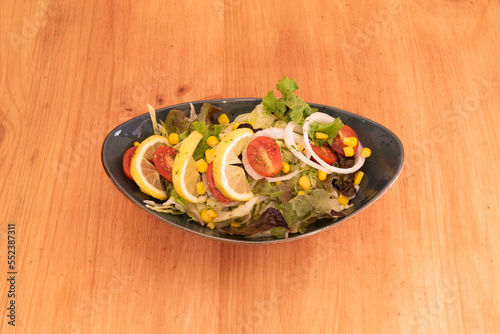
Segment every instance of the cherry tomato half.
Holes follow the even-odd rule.
[[[154,156],[154,164],[159,173],[165,178],[172,183],[172,170],[175,158],[177,154],[177,150],[175,148],[168,146],[161,146],[156,149]]]
[[[332,164],[337,160],[337,156],[333,150],[328,144],[329,143],[324,143],[324,145],[320,147],[315,145],[311,142],[311,146],[313,150],[322,160],[328,164]]]
[[[247,157],[250,164],[255,171],[259,174],[266,177],[274,176],[280,172],[282,165],[282,158],[280,148],[274,139],[265,136],[255,137],[248,145],[247,150]]]
[[[210,190],[217,200],[224,203],[229,203],[232,201],[231,200],[227,198],[216,188],[214,179],[213,174],[213,162],[211,162],[208,167],[208,168],[206,172],[207,183]]]
[[[136,146],[132,146],[132,147],[128,149],[125,153],[123,157],[123,161],[122,162],[124,174],[131,180],[133,180],[133,178],[130,171],[131,163],[131,161],[137,148]]]
[[[344,125],[338,132],[331,145],[331,148],[343,156],[345,156],[345,154],[343,148],[347,146],[343,143],[343,139],[347,137],[354,137],[358,138],[356,134],[353,129],[346,125]],[[357,152],[359,144],[359,139],[358,142],[354,148],[354,152]]]

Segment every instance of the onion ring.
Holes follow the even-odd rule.
[[[311,160],[305,155],[297,148],[297,142],[296,144],[294,129],[302,129],[299,125],[292,120],[285,128],[285,143],[290,151],[300,160],[310,166],[317,169],[321,170],[326,173],[330,174],[330,171],[319,164]],[[305,145],[305,138],[304,143]]]
[[[329,164],[324,161],[315,153],[310,144],[309,139],[308,129],[311,122],[326,123],[331,123],[336,119],[326,113],[316,112],[307,117],[304,123],[303,129],[304,145],[307,152],[323,167],[329,171],[326,173],[350,174],[360,169],[363,165],[365,161],[365,158],[361,156],[362,145],[359,143],[358,149],[354,156],[355,160],[354,166],[349,168],[341,168],[335,167]]]

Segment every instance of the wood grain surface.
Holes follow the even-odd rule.
[[[376,0],[359,6],[351,1],[250,1],[246,0],[172,1],[83,1],[51,0],[21,1],[6,0],[0,3],[0,204],[1,208],[0,247],[0,332],[7,333],[500,333],[500,178],[498,173],[500,146],[500,2],[492,0],[453,1],[437,0]],[[116,125],[145,112],[147,102],[157,108],[200,99],[265,96],[284,75],[297,79],[302,99],[348,110],[371,119],[391,129],[402,141],[406,152],[405,167],[398,181],[383,197],[359,215],[333,229],[289,243],[255,246],[223,243],[194,235],[160,222],[128,201],[110,182],[99,159],[104,138]],[[15,226],[16,239],[15,285],[8,282],[8,224]],[[15,302],[15,326],[9,325],[11,300]]]

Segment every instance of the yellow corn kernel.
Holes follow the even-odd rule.
[[[168,139],[170,143],[170,144],[175,145],[179,143],[180,139],[179,135],[176,133],[171,133],[168,138]]]
[[[251,125],[254,129],[255,127],[255,122],[252,121],[248,123]]]
[[[318,178],[320,181],[324,181],[326,179],[327,175],[328,174],[321,170],[318,170]]]
[[[345,157],[352,157],[354,155],[354,151],[353,147],[347,146],[345,147],[343,147]]]
[[[356,137],[345,137],[343,140],[343,144],[347,146],[354,147],[357,145],[358,141]]]
[[[365,147],[366,148],[363,148],[361,152],[361,156],[366,158],[370,156],[371,154],[371,150],[369,148]]]
[[[298,196],[301,195],[305,195],[305,192],[303,191],[299,191],[297,194]]]
[[[209,209],[208,211],[207,209],[207,214],[212,218],[217,218],[218,216],[218,214],[213,209]]]
[[[274,184],[278,185],[282,183],[282,181],[278,181]]]
[[[345,196],[341,194],[340,194],[338,198],[337,199],[339,203],[339,204],[343,205],[347,205],[349,203],[349,199]]]
[[[218,144],[219,141],[218,140],[215,136],[211,136],[209,137],[208,137],[207,141],[206,141],[209,146],[213,148],[214,146]]]
[[[221,124],[227,124],[229,123],[229,119],[227,115],[225,114],[223,114],[218,117],[218,123]]]
[[[208,167],[208,165],[206,161],[202,159],[200,159],[196,161],[196,165],[199,172],[201,173],[205,173],[207,171]]]
[[[207,225],[207,227],[208,227],[213,230],[215,227],[215,223],[211,222],[210,221]]]
[[[212,162],[214,158],[215,154],[215,150],[210,148],[205,151],[205,157],[208,164]]]
[[[304,146],[300,144],[297,144],[297,148],[299,151],[303,151],[304,150]]]
[[[302,189],[308,191],[311,185],[311,183],[309,177],[305,175],[301,176],[298,182],[299,185]]]
[[[199,182],[197,183],[196,184],[196,189],[198,194],[201,195],[205,194],[206,193],[206,189],[203,182]]]
[[[315,131],[315,138],[317,139],[324,140],[328,139],[328,134],[326,133],[317,131],[316,133]]]
[[[360,184],[362,179],[364,175],[364,172],[360,171],[356,172],[356,173],[354,177],[354,185],[358,185]]]
[[[135,143],[134,141],[134,146],[139,146],[140,144],[140,143],[136,141]]]
[[[286,174],[290,172],[290,165],[288,163],[284,162],[282,162],[282,166],[281,171]]]
[[[234,129],[237,129],[241,123],[239,122],[235,122],[237,123],[234,123],[233,127],[234,125]]]
[[[201,213],[200,214],[201,219],[205,222],[210,223],[211,223],[213,219],[208,213],[206,209],[202,209]]]
[[[241,223],[236,222],[232,222],[231,225],[231,227],[236,227],[236,228],[241,226]]]

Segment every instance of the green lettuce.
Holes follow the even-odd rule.
[[[309,194],[297,196],[286,202],[279,205],[279,209],[288,225],[292,234],[297,232],[304,233],[308,225],[309,225],[319,219],[326,218],[340,217],[344,215],[331,209],[332,208],[332,202],[336,199],[332,199],[327,191],[323,189],[315,189]]]
[[[331,146],[332,143],[338,132],[344,125],[338,116],[332,123],[310,123],[308,131],[309,136],[315,145],[321,147],[326,142]],[[328,139],[324,140],[315,138],[315,132],[322,132],[328,134]]]
[[[222,108],[218,107],[215,106],[209,103],[204,103],[201,108],[197,118],[198,121],[203,122],[208,125],[211,126],[215,124],[214,115],[217,113],[221,112]]]
[[[165,129],[168,133],[176,133],[180,135],[185,134],[191,126],[191,123],[186,116],[184,112],[176,109],[171,109],[168,113],[165,121],[160,121],[161,124]]]
[[[268,196],[271,201],[286,202],[291,199],[292,195],[292,188],[283,182],[278,184],[274,183],[272,184],[265,179],[262,179],[257,182],[252,191],[255,195],[263,195]]]
[[[282,92],[282,97],[280,98],[275,97],[273,91],[270,91],[263,99],[263,103],[264,109],[270,112],[279,119],[286,122],[294,121],[300,125],[302,125],[307,117],[317,110],[316,108],[312,108],[303,100],[294,93],[298,88],[296,81],[285,76],[284,78],[280,80],[276,87],[278,91]]]
[[[208,138],[213,135],[219,140],[219,135],[222,128],[220,125],[216,124],[212,126],[207,125],[204,121],[194,121],[192,125],[191,131],[196,131],[200,132],[203,136],[193,154],[194,161],[196,161],[204,157],[205,151],[210,147],[206,142]]]

